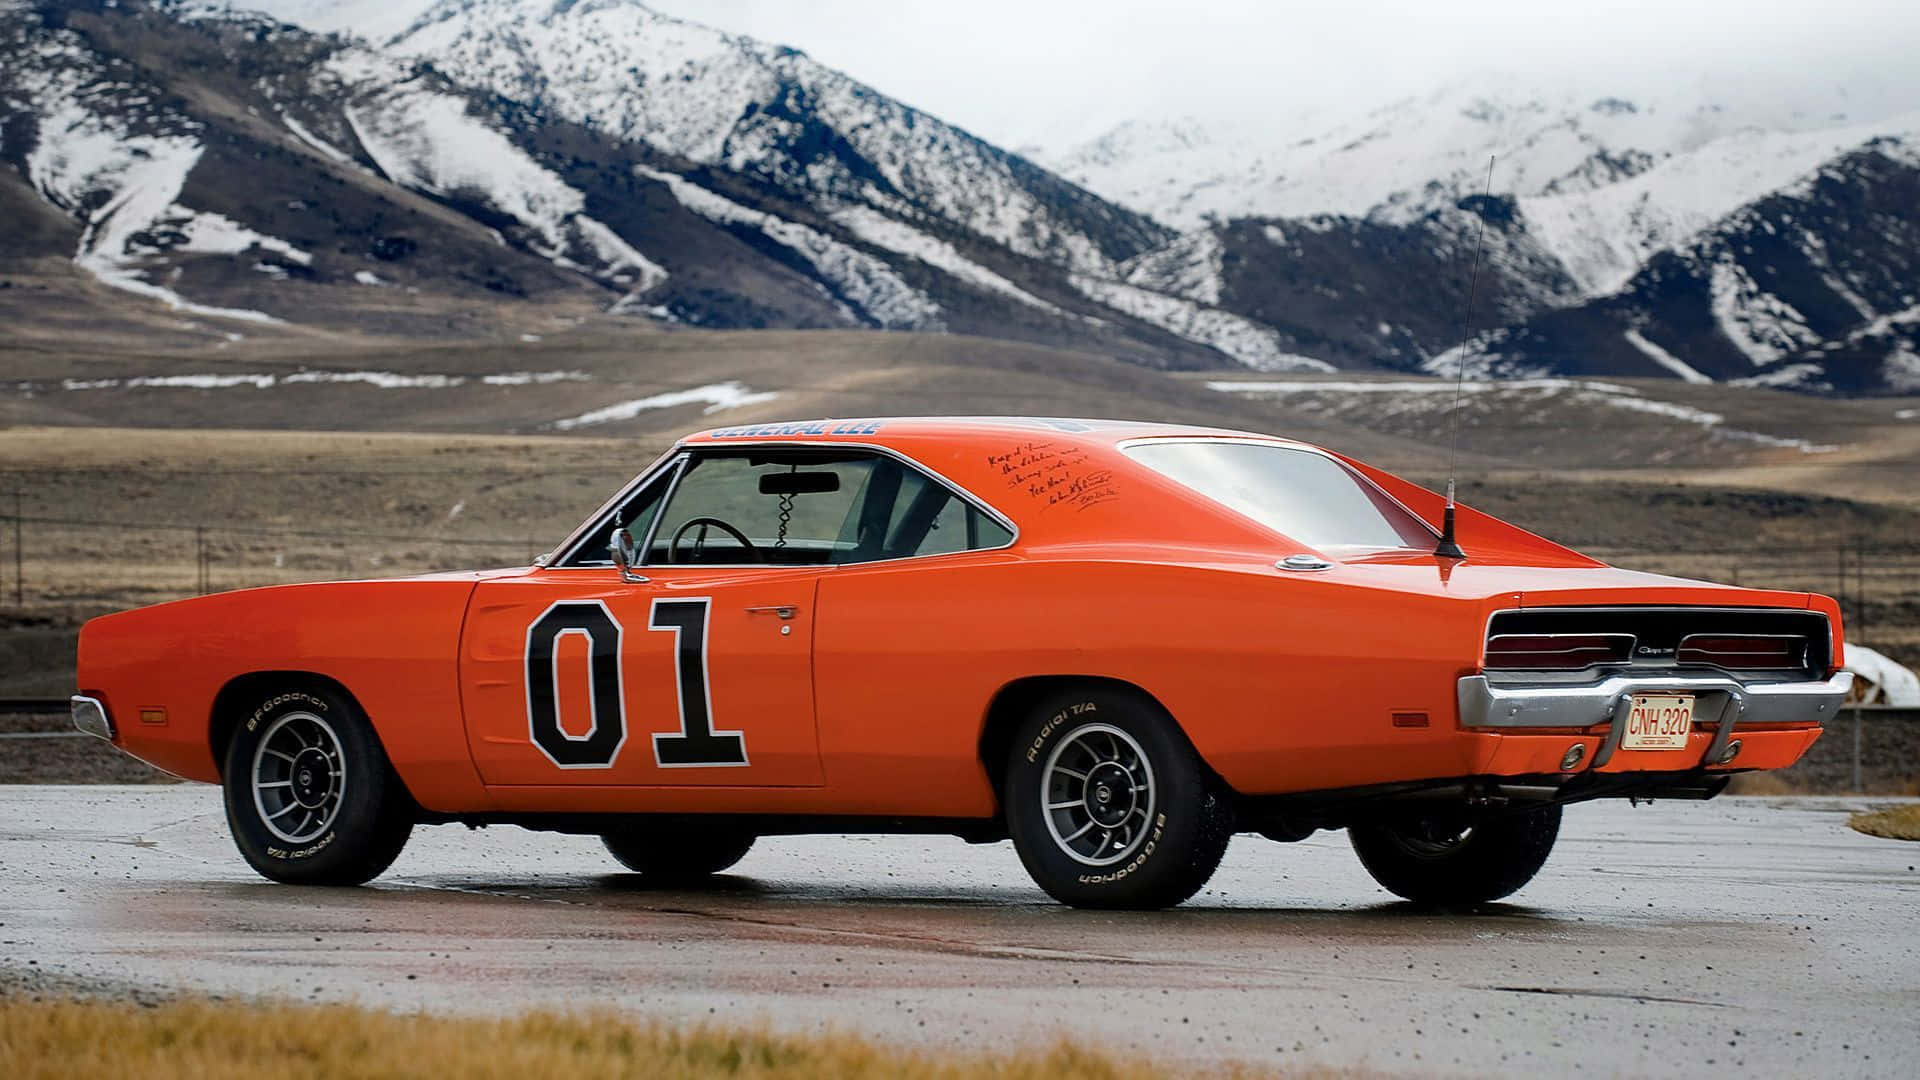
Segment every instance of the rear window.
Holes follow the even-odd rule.
[[[1278,532],[1313,547],[1424,548],[1435,543],[1435,535],[1425,524],[1371,483],[1333,459],[1311,451],[1260,443],[1149,441],[1125,448],[1127,456],[1216,502]]]

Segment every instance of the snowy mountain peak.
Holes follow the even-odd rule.
[[[1204,127],[1184,118],[1139,117],[1087,142],[1044,156],[1047,163],[1088,188],[1182,228],[1233,217],[1301,217],[1327,213],[1402,222],[1480,191],[1490,159],[1495,159],[1492,192],[1530,198],[1598,190],[1725,139],[1856,127],[1846,94],[1830,91],[1776,101],[1761,97],[1735,103],[1705,88],[1671,87],[1645,93],[1589,84],[1578,76],[1553,84],[1499,73],[1482,73],[1421,94],[1375,105],[1353,103],[1338,109],[1217,122]]]

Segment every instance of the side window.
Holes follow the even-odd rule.
[[[858,543],[858,534],[849,529],[866,494],[877,459],[868,453],[803,451],[741,452],[697,454],[682,474],[664,510],[646,561],[653,564],[732,564],[821,565],[842,561],[838,556]]]
[[[941,484],[915,470],[907,469],[887,525],[884,559],[939,554],[1004,546],[1013,539],[1010,531]]]
[[[943,484],[900,460],[868,451],[810,450],[740,450],[695,452],[674,483],[672,470],[629,497],[619,516],[638,544],[652,532],[652,543],[641,559],[648,565],[842,565],[1001,547],[1013,541],[1012,531]],[[610,519],[579,547],[568,566],[609,566]]]

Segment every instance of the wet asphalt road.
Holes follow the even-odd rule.
[[[608,1005],[655,1017],[854,1030],[898,1042],[995,1049],[1066,1033],[1122,1054],[1138,1051],[1164,1061],[1238,1059],[1270,1064],[1358,1065],[1390,1074],[1908,1076],[1920,1052],[1920,847],[1847,831],[1844,800],[1724,799],[1713,803],[1595,804],[1570,809],[1558,849],[1539,878],[1508,903],[1474,914],[1430,914],[1395,902],[1364,874],[1339,833],[1288,846],[1239,836],[1208,891],[1177,911],[1148,914],[1085,913],[1054,906],[1028,882],[1008,844],[972,847],[956,839],[829,837],[768,839],[707,891],[658,891],[618,869],[593,840],[508,829],[421,828],[396,867],[370,889],[324,890],[277,886],[253,877],[229,845],[214,788],[0,787],[0,966],[150,986],[461,1011]]]

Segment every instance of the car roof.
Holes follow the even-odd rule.
[[[1083,443],[1113,444],[1134,439],[1170,437],[1218,437],[1280,439],[1272,435],[1246,431],[1135,420],[1012,416],[910,416],[869,418],[826,418],[709,429],[685,437],[683,443],[724,443],[818,439],[824,442],[855,441],[883,446],[950,440],[956,442],[993,441],[1042,435],[1068,435]]]

